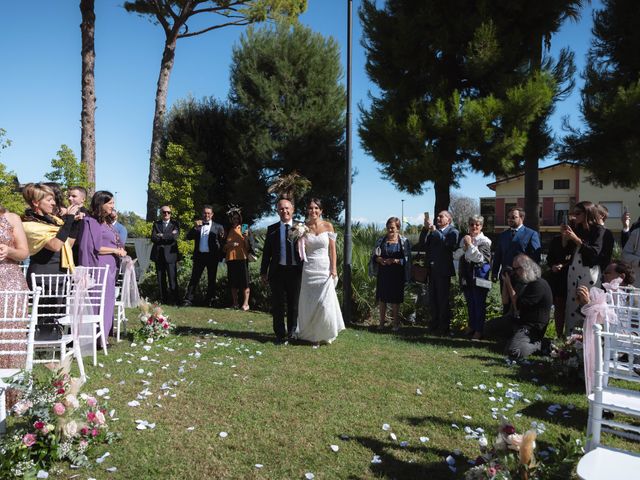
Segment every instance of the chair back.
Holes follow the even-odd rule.
[[[85,275],[90,278],[92,287],[87,290],[86,295],[81,296],[78,300],[80,304],[76,305],[87,311],[92,311],[95,316],[102,316],[104,311],[106,289],[108,276],[109,266],[107,265],[103,267],[76,267],[75,271],[73,275],[76,278],[81,275]],[[71,287],[70,298],[74,298],[79,287],[77,281],[71,281]]]
[[[33,365],[33,360],[35,328],[41,291],[39,287],[32,291],[0,291],[0,357],[6,356],[17,357],[22,360],[20,368],[30,371]]]
[[[71,276],[68,274],[41,274],[31,273],[31,284],[32,288],[41,288],[41,294],[37,313],[41,323],[54,323],[60,318],[67,315],[67,303],[71,290]]]
[[[608,377],[639,382],[640,378],[633,370],[634,366],[634,356],[626,353],[634,348],[630,340],[634,337],[640,336],[640,289],[629,287],[619,287],[617,291],[607,292],[607,303],[612,306],[617,318],[617,323],[605,323],[604,332],[619,334],[608,337],[608,351],[604,353],[609,360],[607,367],[608,371]]]

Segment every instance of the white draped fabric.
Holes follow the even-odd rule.
[[[298,321],[297,338],[312,342],[331,343],[345,327],[337,295],[335,290],[336,280],[330,276],[329,239],[336,240],[336,233],[324,232],[318,235],[307,233],[304,241],[306,256],[303,266],[300,295],[298,309]]]

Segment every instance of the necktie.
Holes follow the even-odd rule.
[[[511,229],[511,238],[515,238],[513,237],[516,235],[517,231],[516,229]]]
[[[287,223],[285,226],[285,240],[286,258],[286,262],[287,266],[291,266],[293,264],[292,253],[291,245],[289,243],[289,231],[290,227]]]

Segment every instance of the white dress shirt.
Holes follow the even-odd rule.
[[[199,249],[201,253],[209,253],[209,242],[208,238],[210,233],[211,227],[211,222],[207,223],[203,223],[200,230],[200,238]]]

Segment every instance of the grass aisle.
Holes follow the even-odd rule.
[[[522,433],[533,421],[544,422],[547,431],[539,437],[538,448],[555,441],[560,432],[582,437],[586,421],[586,403],[582,391],[548,375],[537,363],[510,366],[491,343],[427,337],[420,328],[409,328],[396,335],[352,328],[342,333],[334,345],[315,348],[308,345],[275,346],[272,341],[270,317],[266,314],[194,308],[166,309],[177,328],[176,335],[148,349],[125,340],[110,349],[108,357],[100,355],[101,367],[88,367],[89,381],[82,391],[89,392],[108,387],[109,406],[117,411],[112,430],[122,433],[122,440],[96,453],[111,452],[105,462],[86,474],[95,478],[246,479],[299,479],[311,471],[316,479],[421,478],[461,478],[469,460],[478,456],[477,441],[465,439],[464,427],[483,428],[492,440],[499,422],[491,417],[502,408]],[[452,473],[444,459],[458,448],[457,473]],[[505,392],[508,387],[524,395],[509,408]],[[136,430],[135,419],[157,424],[154,429]],[[551,404],[563,405],[552,417],[546,411]],[[117,473],[106,473],[106,467],[117,467]],[[380,455],[381,463],[372,463],[373,455]],[[338,445],[339,451],[332,451],[330,445]],[[127,405],[136,399],[140,406]]]

